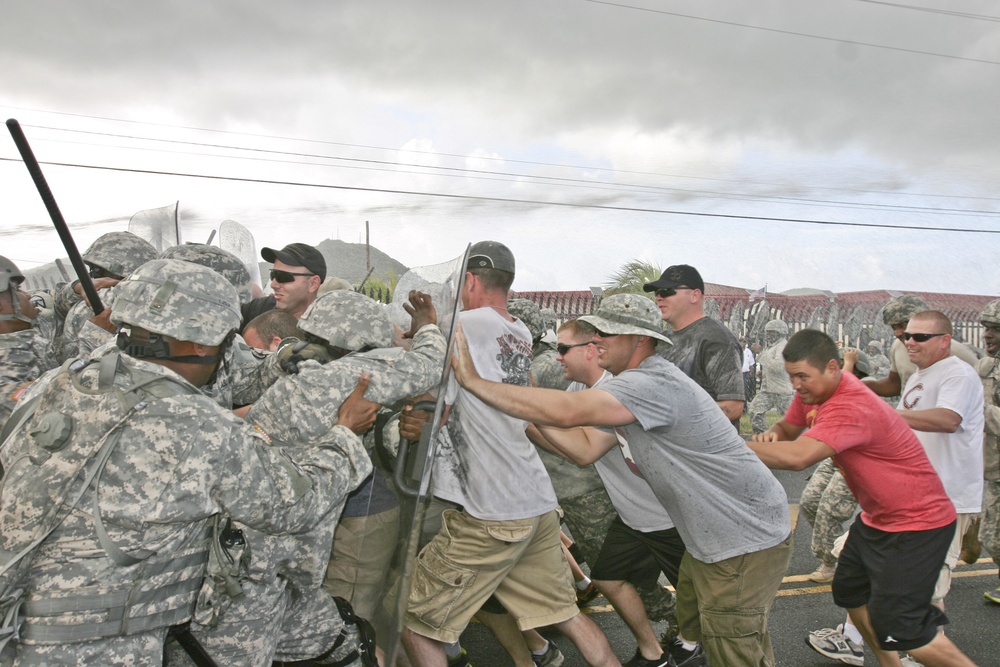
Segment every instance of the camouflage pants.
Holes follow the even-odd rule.
[[[984,487],[985,488],[982,519],[979,538],[981,543],[990,553],[994,562],[1000,567],[1000,478],[999,479],[985,480]]]
[[[564,520],[585,561],[591,565],[596,562],[608,530],[617,513],[606,491],[603,486],[599,489],[570,498],[559,500],[564,514]]]
[[[837,560],[831,553],[835,540],[845,532],[845,524],[853,517],[857,507],[857,502],[840,473],[835,467],[831,459],[826,459],[816,468],[804,490],[800,500],[800,511],[806,518],[812,528],[812,551],[824,564],[833,565]]]
[[[328,651],[345,627],[332,597],[323,591],[315,589],[304,594],[294,586],[243,582],[244,597],[237,600],[224,612],[218,626],[211,629],[192,623],[191,628],[193,634],[218,664],[236,667],[270,667],[273,661],[298,661],[316,657]],[[184,651],[174,646],[169,646],[166,665],[176,666],[193,664]],[[357,638],[353,636],[336,650],[335,655],[346,655],[357,648]]]
[[[770,392],[760,392],[753,398],[748,407],[748,411],[754,433],[760,433],[765,431],[769,428],[767,423],[766,414],[768,410],[776,410],[780,415],[784,415],[792,400],[793,394],[778,394]]]

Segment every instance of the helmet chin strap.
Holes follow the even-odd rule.
[[[215,365],[220,357],[220,354],[202,356],[198,355],[171,355],[168,342],[160,335],[137,328],[127,331],[124,327],[119,330],[117,337],[117,347],[127,355],[142,359],[152,359],[202,365]]]
[[[7,289],[11,298],[11,305],[13,310],[13,314],[0,314],[0,321],[21,321],[33,325],[33,320],[21,312],[17,288],[15,284],[10,284]]]

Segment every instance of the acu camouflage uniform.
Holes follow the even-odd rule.
[[[268,535],[242,524],[234,524],[244,534],[249,554],[247,570],[240,582],[244,596],[235,601],[223,592],[217,582],[206,581],[192,631],[219,664],[267,666],[273,661],[309,660],[325,652],[344,627],[332,597],[322,589],[330,557],[334,535],[347,493],[354,490],[373,470],[368,453],[363,449],[353,452],[352,465],[367,472],[341,489],[342,495],[315,528],[298,534],[281,536]],[[439,384],[446,351],[446,340],[436,325],[428,325],[417,331],[410,351],[385,347],[348,355],[322,365],[312,360],[299,362],[297,374],[281,377],[252,407],[246,419],[282,441],[309,445],[336,423],[338,408],[354,388],[363,371],[372,374],[366,398],[386,405],[423,392]],[[325,328],[323,337],[330,345],[344,349],[363,349],[371,344],[388,345],[391,341],[391,322],[375,322],[366,306],[376,303],[355,292],[335,291],[318,298],[300,318],[300,328],[318,335],[317,323],[323,310],[336,310],[336,331]]]
[[[74,290],[72,284],[63,287],[56,295],[55,308],[59,329],[55,346],[60,362],[73,358],[88,356],[112,338],[112,334],[89,322],[94,313],[87,303]],[[144,263],[157,258],[157,250],[145,240],[128,232],[111,232],[98,238],[82,255],[84,262],[93,270],[103,272],[105,276],[121,279],[126,277]],[[109,306],[112,298],[110,290],[100,290],[102,304]]]
[[[988,356],[978,361],[977,370],[984,384],[985,422],[984,445],[984,490],[983,513],[980,528],[980,541],[989,551],[994,562],[1000,567],[1000,358],[996,356]],[[983,324],[1000,325],[1000,299],[988,303],[981,316]]]
[[[838,559],[831,554],[835,540],[845,532],[845,524],[854,517],[858,504],[840,472],[830,458],[821,462],[812,475],[801,495],[800,509],[812,528],[812,538],[811,545],[814,555],[825,564],[831,566],[835,565]]]
[[[15,264],[5,257],[0,257],[0,293],[9,292],[12,308],[12,313],[0,315],[0,320],[18,320],[25,324],[30,324],[30,328],[0,334],[0,428],[2,428],[14,407],[14,403],[30,383],[57,365],[52,344],[55,332],[55,324],[51,310],[41,309],[33,320],[21,311],[19,293],[25,277]]]
[[[765,332],[773,331],[782,337],[760,353],[757,359],[757,363],[761,370],[761,389],[748,406],[752,426],[754,433],[762,433],[768,429],[766,414],[769,410],[776,410],[780,415],[784,415],[791,403],[794,393],[784,365],[782,352],[786,343],[787,325],[780,321],[773,320],[765,326]],[[774,325],[775,322],[783,326],[783,331]]]
[[[213,518],[226,514],[260,530],[281,533],[309,530],[343,499],[343,489],[366,475],[360,439],[345,427],[335,427],[310,441],[311,447],[272,446],[261,431],[234,417],[170,369],[112,351],[96,360],[74,363],[36,383],[24,397],[26,404],[11,417],[20,422],[0,453],[7,472],[0,500],[0,550],[9,556],[39,538],[37,549],[6,574],[5,589],[23,588],[22,626],[14,664],[161,665],[167,627],[189,620],[205,571]],[[234,295],[228,285],[206,270],[160,260],[131,275],[133,299],[121,318],[143,320],[137,325],[157,333],[157,321],[165,324],[163,334],[214,346],[240,323]],[[147,319],[130,317],[151,304],[154,290],[159,304]],[[207,292],[218,295],[211,310],[190,303],[204,300]]]

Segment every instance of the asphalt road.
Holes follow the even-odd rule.
[[[833,604],[828,585],[817,585],[805,578],[818,565],[809,548],[811,533],[805,520],[796,523],[794,552],[789,569],[772,608],[770,627],[778,667],[819,667],[840,664],[817,653],[807,646],[805,638],[809,631],[834,626],[843,621],[844,612]],[[960,564],[955,571],[952,589],[946,601],[950,623],[946,628],[947,633],[980,667],[1000,667],[1000,606],[986,601],[982,593],[998,586],[997,569],[986,553],[976,565]],[[474,667],[511,667],[513,663],[483,626],[473,622],[461,638]],[[622,662],[634,655],[636,645],[625,625],[603,598],[599,598],[585,610],[604,631]],[[797,517],[797,502],[810,472],[776,473],[788,493],[793,519]],[[545,635],[559,646],[566,657],[563,667],[587,667],[568,639],[556,631],[544,631]],[[874,658],[869,654],[865,665],[876,665]],[[658,633],[663,629],[662,624],[654,624]]]

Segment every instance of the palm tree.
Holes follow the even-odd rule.
[[[626,263],[611,276],[603,287],[605,295],[621,293],[631,293],[653,295],[643,291],[643,285],[658,279],[662,272],[659,266],[653,262],[635,259]]]

